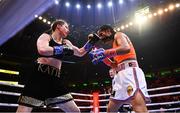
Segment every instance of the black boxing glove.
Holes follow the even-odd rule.
[[[89,34],[87,43],[84,45],[84,48],[87,52],[91,50],[97,41],[98,42],[100,39],[100,37],[95,33],[91,34]]]
[[[56,46],[52,47],[54,48],[54,56],[61,56],[59,57],[68,56],[72,56],[74,53],[73,49],[70,47],[66,45],[62,45],[60,46]]]

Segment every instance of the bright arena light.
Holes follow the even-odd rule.
[[[157,13],[152,14],[155,16],[157,16]]]
[[[47,22],[50,26],[51,22],[50,21]]]
[[[120,31],[120,28],[118,26],[117,31]]]
[[[100,3],[98,3],[97,6],[98,9],[101,9],[102,8],[102,4]]]
[[[37,14],[33,16],[36,18],[39,16]]]
[[[76,8],[79,9],[80,9],[81,5],[80,7],[80,4],[76,4]]]
[[[121,29],[123,30],[125,28],[122,24]]]
[[[43,17],[39,16],[39,20],[42,20],[42,18]]]
[[[123,4],[123,0],[119,0],[119,4]]]
[[[169,10],[166,8],[163,10],[166,12]]]
[[[138,15],[140,16],[136,16],[135,19],[136,23],[139,24],[143,24],[147,21],[147,17],[142,15]]]
[[[173,10],[174,8],[174,6],[173,5],[169,5],[169,10]]]
[[[158,12],[159,15],[163,14],[163,10],[159,9]]]
[[[59,0],[54,0],[54,2],[57,6],[59,4]]]
[[[178,2],[176,5],[177,9],[180,5]]]
[[[150,12],[146,14],[140,14],[136,13],[135,16],[135,22],[140,25],[140,24],[144,24],[146,21],[154,16],[161,15],[164,13],[169,11],[170,10],[174,10],[175,8],[179,8],[180,4],[178,3],[174,4],[175,5],[171,4],[166,8],[162,9],[160,9],[156,12],[152,13],[154,12]],[[129,24],[123,25],[122,24],[120,28],[116,28],[117,31],[119,31],[129,27],[133,25],[135,23],[129,22]],[[119,3],[123,3],[123,0],[119,0]]]
[[[134,24],[131,22],[129,22],[129,25],[132,26]]]
[[[66,2],[65,5],[66,7],[70,7],[70,3],[68,2]]]
[[[112,7],[113,4],[112,1],[109,1],[108,3],[108,7]]]
[[[43,22],[46,23],[48,21],[45,19],[43,19]]]
[[[88,3],[87,8],[90,9],[91,7],[90,3],[89,5]]]
[[[152,18],[152,14],[148,14],[148,18]]]

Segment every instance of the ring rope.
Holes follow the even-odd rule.
[[[92,109],[94,107],[92,106],[78,106],[79,109]],[[60,107],[51,107],[54,109],[60,109]]]
[[[0,91],[0,94],[8,95],[15,96],[20,96],[20,93],[17,93],[5,91]]]
[[[79,102],[93,102],[93,100],[89,100],[79,99],[74,99],[74,101]]]
[[[72,92],[71,94],[73,95],[84,96],[88,96],[93,97],[93,95],[89,94],[76,93]]]
[[[180,102],[180,101],[175,101],[171,102],[166,102],[158,103],[154,103],[146,104],[146,106],[151,106],[162,105],[175,104],[179,104]],[[125,107],[129,107],[131,105],[122,105]]]
[[[175,101],[171,102],[167,102],[157,103],[146,104],[147,106],[151,106],[162,105],[167,105],[172,104],[170,105],[175,104],[179,104],[180,102],[180,101]],[[0,103],[0,106],[11,106],[15,107],[16,105],[18,104],[8,103]],[[82,108],[91,108],[94,106],[81,106]],[[107,108],[107,106],[100,106],[100,108]],[[131,105],[123,105],[123,107],[128,107]],[[15,106],[14,106],[14,105],[15,105]],[[79,107],[80,107],[80,106],[79,106]]]
[[[79,109],[92,109],[94,107],[92,106],[78,106]]]
[[[7,103],[0,103],[0,106],[11,107],[17,107],[18,105],[19,104]]]
[[[168,93],[163,93],[159,94],[149,95],[149,97],[157,97],[161,96],[174,95],[180,94],[180,91],[176,92]],[[21,93],[17,93],[5,91],[0,91],[0,94],[9,95],[16,96],[20,96]],[[103,99],[99,102],[104,102],[110,100],[108,99]],[[84,96],[87,94],[84,94],[77,93],[77,95]],[[75,93],[70,93],[73,95],[74,94],[75,96]],[[88,94],[86,95],[88,96],[92,96]]]
[[[180,102],[180,101],[172,101],[174,102],[169,102],[157,103],[146,104],[147,106],[151,106],[162,105],[175,104],[179,104]]]
[[[168,86],[164,87],[154,88],[148,89],[148,91],[152,91],[161,90],[165,89],[176,88],[180,87],[180,85],[171,85],[173,86]],[[147,106],[165,105],[173,104],[177,104],[180,103],[180,101],[174,101],[172,102],[167,102],[159,103],[155,103],[147,104]],[[157,97],[162,96],[175,95],[180,94],[180,91],[176,92],[166,93],[157,94],[149,95],[151,97]],[[164,111],[169,111],[180,110],[180,108],[176,108],[164,109],[165,108],[161,109],[149,110],[149,112]],[[9,95],[16,96],[20,96],[20,93],[17,93],[5,91],[0,91],[0,94]],[[9,86],[22,88],[25,86],[23,85],[19,85],[8,83],[6,83],[0,82],[0,85],[4,85]],[[18,105],[19,104],[7,103],[0,103],[0,106],[6,106],[17,107]],[[75,95],[82,96],[86,96],[93,97],[93,95],[89,94],[73,93],[73,92],[70,94]],[[93,100],[75,99],[74,99],[74,101],[79,102],[91,102],[92,104]],[[80,106],[77,108],[84,109],[90,109],[94,107],[92,106]],[[105,102],[110,100],[108,99],[101,99],[103,100],[99,100],[99,102]],[[110,96],[110,94],[100,94],[99,96],[101,97],[102,96]],[[99,108],[107,108],[107,106],[99,106]],[[124,107],[129,107],[129,105],[124,105]]]
[[[172,86],[168,86],[156,88],[147,89],[147,91],[154,91],[167,89],[172,88],[179,88],[180,86],[180,85],[170,85]]]
[[[149,97],[157,97],[161,96],[174,95],[180,94],[180,91],[176,92],[168,93],[163,93],[159,94],[149,95]]]
[[[15,87],[24,88],[24,85],[14,84],[2,82],[0,82],[0,85],[3,85]]]
[[[108,99],[101,99],[103,100],[99,100],[99,102],[108,102],[110,100]]]
[[[180,108],[172,108],[166,109],[162,108],[164,109],[157,109],[153,110],[149,110],[147,111],[152,112],[165,111],[171,111],[180,110]]]
[[[106,96],[110,96],[112,94],[99,94],[99,97]]]

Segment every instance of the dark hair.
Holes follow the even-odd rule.
[[[51,30],[54,31],[55,31],[55,30],[58,24],[59,25],[63,25],[68,22],[64,21],[66,20],[59,19],[55,21],[51,24]]]
[[[103,31],[110,30],[111,33],[115,33],[114,29],[109,25],[102,25],[99,29],[98,31]]]

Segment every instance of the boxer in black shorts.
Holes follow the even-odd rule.
[[[24,89],[20,97],[19,98],[18,103],[19,105],[17,109],[17,112],[27,112],[27,113],[32,111],[34,107],[38,107],[46,105],[48,107],[58,107],[64,111],[65,112],[80,112],[79,108],[77,106],[74,101],[65,84],[65,80],[62,80],[61,68],[63,64],[61,60],[65,57],[68,57],[73,55],[81,57],[91,50],[94,45],[99,39],[99,37],[95,34],[90,34],[88,37],[89,39],[87,43],[81,48],[79,48],[73,45],[69,40],[65,39],[67,36],[69,32],[69,28],[67,22],[63,20],[58,20],[52,23],[51,27],[52,33],[48,34],[49,33],[44,33],[38,38],[37,43],[37,48],[39,56],[37,60],[30,65],[29,68],[28,68],[23,71],[27,74],[23,76],[28,76],[28,80],[26,80]]]

